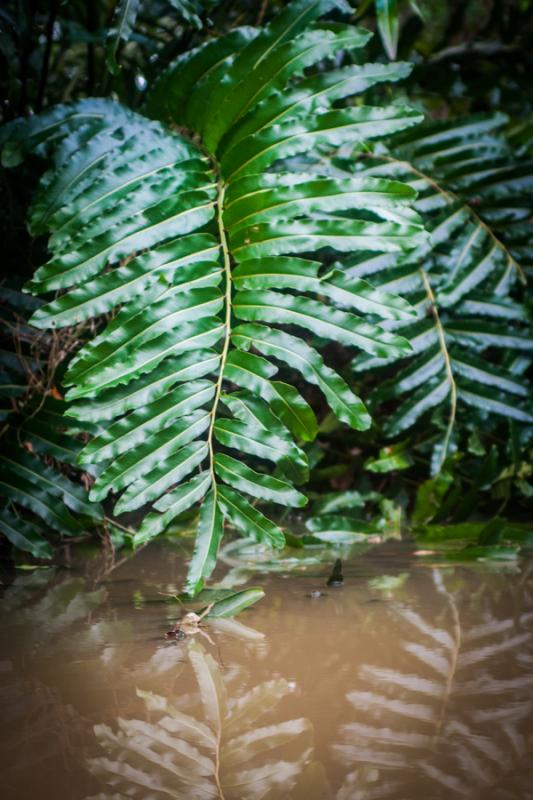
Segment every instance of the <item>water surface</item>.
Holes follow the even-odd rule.
[[[97,800],[180,798],[240,800],[435,800],[455,798],[506,800],[533,799],[533,564],[525,561],[503,570],[486,565],[456,566],[422,563],[401,546],[386,547],[344,564],[344,587],[325,588],[330,562],[301,573],[277,572],[255,576],[234,564],[233,577],[266,588],[266,598],[233,622],[221,621],[207,624],[203,633],[179,642],[165,642],[164,633],[181,613],[159,593],[179,591],[184,574],[183,552],[172,543],[157,542],[107,574],[97,558],[69,570],[43,570],[19,574],[1,598],[0,673],[2,797],[6,800]],[[313,589],[326,593],[312,598]]]

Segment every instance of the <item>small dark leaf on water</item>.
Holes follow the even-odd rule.
[[[331,574],[327,581],[327,585],[331,587],[339,587],[343,585],[344,581],[342,570],[342,564],[341,559],[336,559],[335,563]]]

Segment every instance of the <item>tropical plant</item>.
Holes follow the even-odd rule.
[[[502,419],[515,421],[519,429],[518,437],[524,447],[530,442],[533,417],[526,371],[530,365],[533,337],[521,287],[532,265],[528,241],[532,231],[530,210],[533,193],[533,161],[515,157],[502,132],[507,118],[502,114],[428,123],[393,140],[388,149],[340,165],[360,175],[395,175],[419,191],[415,205],[431,234],[430,243],[408,253],[397,266],[388,256],[367,257],[355,256],[347,265],[349,275],[359,278],[371,275],[374,283],[386,291],[396,291],[407,297],[417,310],[417,320],[387,322],[385,327],[408,338],[413,350],[388,380],[381,380],[371,399],[375,412],[383,403],[388,410],[382,431],[389,437],[401,436],[416,426],[422,432],[421,419],[432,411],[431,445],[433,473],[439,472],[447,458],[457,449],[461,437],[479,431],[490,435]],[[395,355],[383,360],[364,353],[352,362],[356,375],[399,362]]]
[[[309,470],[302,444],[313,440],[317,430],[315,415],[294,384],[275,380],[279,362],[321,390],[335,416],[358,431],[370,427],[368,410],[336,371],[327,366],[314,344],[329,340],[360,349],[378,359],[396,359],[412,349],[405,338],[386,330],[381,320],[409,319],[416,313],[405,300],[346,274],[341,265],[332,266],[336,254],[357,251],[397,254],[423,243],[425,236],[418,214],[411,209],[415,190],[389,178],[335,174],[331,161],[332,147],[383,138],[421,121],[421,114],[402,105],[366,106],[350,99],[378,83],[400,79],[410,71],[406,64],[359,64],[357,52],[370,38],[366,30],[316,19],[328,13],[349,10],[341,0],[297,0],[263,29],[237,29],[178,58],[149,92],[145,112],[164,121],[156,123],[109,100],[85,100],[12,125],[3,161],[16,164],[25,152],[54,156],[54,164],[42,180],[29,217],[32,233],[49,235],[50,260],[38,269],[27,290],[57,295],[34,313],[31,324],[47,330],[94,320],[97,334],[74,357],[64,378],[70,418],[103,427],[80,454],[79,464],[98,464],[99,473],[89,495],[94,502],[121,491],[116,514],[154,504],[135,539],[139,544],[160,532],[179,514],[201,501],[200,521],[187,583],[189,594],[197,593],[213,570],[225,520],[255,539],[283,548],[284,533],[255,507],[255,500],[299,507],[307,501],[295,486],[305,481]],[[304,329],[306,339],[284,329]]]
[[[60,536],[70,538],[82,535],[86,529],[103,520],[103,511],[99,504],[89,501],[85,481],[90,480],[88,473],[82,475],[77,465],[77,457],[84,444],[77,436],[97,429],[89,423],[75,422],[64,416],[68,404],[58,396],[56,383],[61,361],[69,347],[69,339],[35,329],[27,323],[28,314],[40,307],[41,302],[3,287],[0,326],[2,345],[0,360],[2,375],[0,390],[2,401],[0,434],[2,442],[0,489],[5,502],[0,511],[0,530],[14,546],[39,558],[50,558],[55,551],[45,534],[50,529]]]
[[[109,70],[114,74],[118,73],[120,68],[117,58],[118,49],[122,43],[127,43],[133,36],[137,20],[146,4],[139,0],[119,0],[116,4],[113,16],[112,25],[107,34],[106,62]],[[171,11],[176,15],[179,21],[187,23],[197,29],[201,29],[203,25],[202,14],[216,3],[216,0],[208,0],[204,2],[197,0],[169,0],[160,4],[162,8],[155,9],[149,8],[152,22],[165,12]]]

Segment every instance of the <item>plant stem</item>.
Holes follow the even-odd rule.
[[[36,103],[36,111],[38,112],[42,110],[45,97],[47,83],[49,71],[49,64],[53,41],[54,27],[58,9],[58,0],[52,0],[50,7],[50,11],[46,27],[46,42],[39,81]]]
[[[26,110],[30,62],[33,39],[33,30],[36,12],[36,0],[32,0],[26,4],[21,4],[22,14],[20,37],[21,50],[20,63],[20,92],[18,106],[18,116],[23,116]]]
[[[128,527],[123,525],[112,519],[104,515],[103,521],[108,524],[116,527],[126,533],[133,536],[136,532],[134,530]]]
[[[427,275],[423,268],[420,268],[420,274],[430,302],[433,317],[438,335],[440,348],[444,361],[447,378],[450,388],[450,414],[438,467],[441,468],[447,455],[450,439],[455,423],[457,403],[457,390],[445,337],[444,329],[441,321],[436,303],[436,299],[433,292]]]
[[[231,331],[231,291],[232,285],[231,262],[225,229],[223,222],[223,205],[226,187],[219,175],[217,185],[218,189],[217,206],[217,221],[219,236],[222,248],[225,279],[225,335],[220,364],[219,375],[217,380],[214,401],[210,412],[211,418],[207,440],[209,455],[209,467],[211,475],[213,489],[216,498],[216,483],[214,467],[214,452],[213,439],[216,416],[222,390],[225,366],[228,354]]]
[[[89,96],[93,94],[95,83],[95,46],[92,37],[97,28],[97,23],[94,2],[94,0],[87,0],[86,10],[87,8],[87,29],[92,38],[87,44],[87,92]]]

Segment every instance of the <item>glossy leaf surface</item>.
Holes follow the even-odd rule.
[[[379,107],[358,102],[357,95],[383,81],[397,81],[410,72],[407,64],[363,64],[360,51],[371,35],[366,30],[322,18],[351,12],[344,0],[294,0],[260,30],[240,29],[201,45],[172,64],[148,94],[145,109],[153,120],[103,101],[84,100],[15,126],[7,156],[16,162],[16,149],[53,155],[58,161],[44,177],[31,212],[32,230],[48,234],[49,260],[37,270],[27,289],[56,295],[34,314],[33,323],[45,330],[98,319],[96,334],[73,358],[65,378],[70,417],[102,426],[80,455],[80,462],[99,466],[90,497],[97,502],[117,493],[116,514],[152,506],[134,541],[144,543],[197,503],[202,504],[187,584],[189,595],[199,591],[213,570],[226,522],[240,533],[281,549],[285,534],[255,506],[257,501],[302,507],[306,498],[294,485],[306,482],[309,471],[303,442],[312,442],[319,427],[305,385],[319,387],[333,413],[344,423],[362,431],[372,424],[368,410],[321,354],[322,343],[331,342],[383,361],[411,353],[410,341],[390,329],[389,322],[412,320],[417,311],[394,292],[375,288],[371,280],[351,279],[342,261],[355,251],[398,256],[424,244],[426,237],[419,214],[412,207],[417,191],[393,178],[342,174],[333,167],[333,147],[382,139],[420,122],[420,112],[400,104]],[[135,4],[120,3],[122,34],[133,24]],[[175,133],[176,128],[192,132],[190,137]]]

